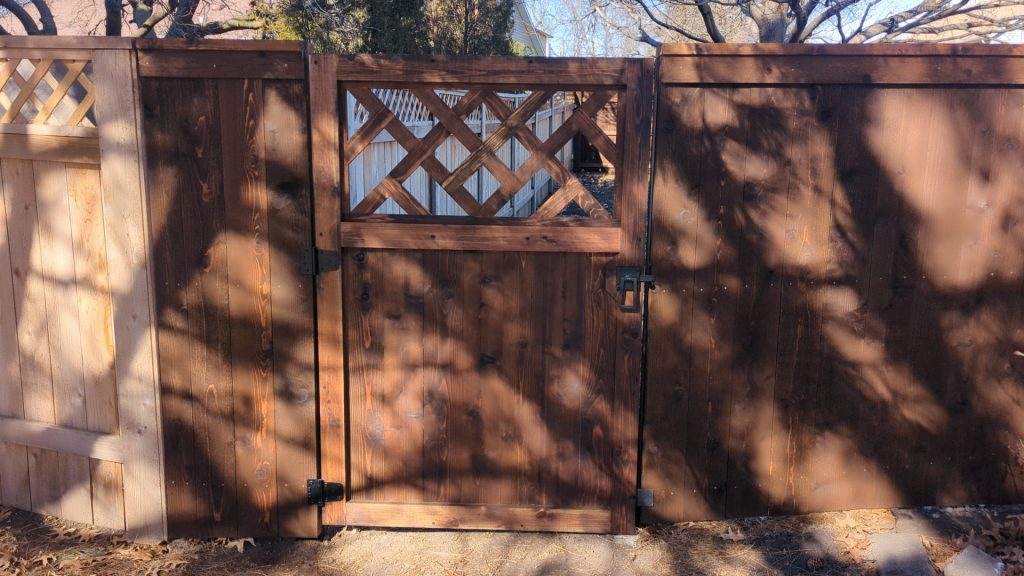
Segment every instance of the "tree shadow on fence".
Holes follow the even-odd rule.
[[[814,86],[810,87],[712,87],[666,88],[662,96],[654,214],[655,264],[659,286],[652,296],[650,373],[644,481],[657,489],[656,506],[645,515],[653,522],[845,509],[946,504],[1019,502],[1024,467],[1022,321],[1022,211],[1020,207],[1021,91],[1006,88]]]

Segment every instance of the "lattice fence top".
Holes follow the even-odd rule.
[[[416,127],[435,124],[436,120],[430,109],[408,89],[383,88],[370,90],[406,127]],[[370,120],[371,114],[364,104],[357,99],[351,98],[350,103],[354,108],[350,118],[350,128],[357,128]],[[479,123],[482,112],[487,124],[496,124],[502,122],[488,107],[476,106],[465,118],[466,123]],[[468,93],[464,90],[436,90],[435,94],[450,108],[454,108]],[[516,110],[528,97],[529,93],[497,93],[496,95],[512,110]],[[567,98],[565,92],[558,92],[537,112],[562,106]]]
[[[0,62],[0,125],[16,124],[95,128],[93,109],[95,101],[95,87],[90,78],[92,65],[86,60],[3,58]]]
[[[569,118],[543,141],[534,133],[529,124],[542,108],[551,107],[557,91],[537,90],[523,95],[522,99],[510,104],[508,95],[489,90],[471,90],[446,100],[445,94],[426,87],[399,92],[351,86],[349,93],[368,114],[360,126],[349,128],[350,137],[344,144],[344,157],[347,163],[353,162],[382,131],[389,132],[407,153],[378,185],[357,204],[347,209],[349,215],[372,215],[388,199],[394,200],[407,215],[427,216],[431,213],[402,183],[421,167],[468,216],[494,218],[506,203],[542,168],[560,185],[560,189],[544,201],[532,215],[538,219],[558,216],[566,207],[574,203],[592,219],[610,219],[611,215],[575,175],[556,159],[555,153],[580,131],[613,163],[618,160],[617,143],[592,119],[614,95],[613,91],[588,93]],[[457,139],[469,153],[460,165],[451,170],[441,164],[433,153],[448,136]],[[484,167],[499,183],[498,188],[480,201],[464,187],[467,179]],[[529,158],[513,170],[498,157],[497,152],[513,137],[528,151]],[[470,119],[472,113],[492,115],[500,124],[485,135],[476,132]],[[408,120],[431,118],[437,121],[421,138],[412,132]]]

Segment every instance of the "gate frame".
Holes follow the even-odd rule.
[[[613,252],[617,266],[645,267],[648,236],[649,187],[653,150],[655,59],[444,57],[349,56],[311,53],[307,57],[315,249],[340,253],[346,247],[372,247],[524,251]],[[343,100],[339,96],[339,73],[343,69],[347,80],[399,87],[414,82],[421,86],[471,86],[481,88],[509,88],[573,90],[621,90],[618,114],[621,177],[617,177],[614,226],[597,226],[550,219],[533,223],[519,219],[475,219],[467,217],[452,221],[418,220],[408,217],[379,217],[379,223],[346,225],[342,203],[348,199],[341,143],[347,141]],[[317,367],[321,477],[330,481],[349,480],[348,394],[341,270],[316,276]],[[643,304],[639,302],[636,310],[624,311],[616,307],[614,313],[617,362],[613,390],[620,402],[611,422],[612,456],[617,487],[609,501],[610,532],[629,535],[635,531],[640,425],[639,419],[643,346]],[[379,245],[345,229],[366,226],[402,227],[404,245]],[[327,504],[322,510],[321,523],[345,525],[348,518],[345,500]],[[457,230],[466,226],[484,226],[500,233],[465,247]],[[546,243],[537,244],[537,230],[555,230]],[[424,515],[437,514],[446,506],[422,505]],[[592,232],[583,243],[573,236],[585,232]],[[468,515],[479,506],[460,506]],[[613,249],[598,249],[612,242]]]

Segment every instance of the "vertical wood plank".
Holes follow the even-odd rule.
[[[618,112],[620,119],[619,142],[636,143],[632,146],[622,146],[622,178],[615,209],[622,227],[622,250],[614,262],[618,266],[644,266],[647,230],[648,186],[652,147],[651,135],[654,95],[654,60],[644,59],[629,61],[627,73],[627,90],[621,94]],[[616,533],[633,533],[635,529],[635,507],[639,393],[639,380],[642,349],[641,314],[617,310],[615,315],[617,331],[616,349],[618,353],[611,430],[613,439],[611,479],[614,486],[611,497],[611,530]],[[614,290],[614,278],[610,278],[610,288]]]
[[[69,193],[66,167],[61,162],[34,162],[37,211],[39,221],[38,240],[41,250],[43,285],[43,296],[46,306],[54,400],[53,407],[55,423],[60,426],[81,429],[87,428],[82,348],[75,269],[75,254],[72,234]],[[63,453],[58,456],[60,471],[61,516],[71,520],[88,524],[92,519],[88,458]]]
[[[584,340],[583,317],[585,310],[585,288],[589,275],[587,255],[565,254],[556,272],[562,280],[553,282],[555,291],[551,321],[547,328],[549,355],[546,359],[546,370],[548,374],[548,391],[545,398],[545,416],[554,429],[554,468],[552,481],[555,491],[554,506],[559,507],[580,507],[582,401],[584,360],[583,355]]]
[[[38,221],[34,170],[32,161],[4,159],[2,176],[4,188],[15,305],[21,377],[25,419],[48,423],[55,423],[48,328],[41,244],[38,238]],[[59,469],[55,453],[30,447],[27,451],[28,478],[31,484],[29,510],[59,516]]]
[[[771,514],[793,513],[797,508],[798,443],[802,441],[803,422],[796,414],[798,408],[806,399],[805,361],[814,344],[808,324],[812,316],[805,292],[806,287],[799,264],[792,259],[782,258],[782,310],[780,319],[776,385],[774,394],[776,415],[774,422],[782,426],[773,430],[772,445],[772,471],[769,491],[773,500],[769,509]],[[778,215],[774,226],[784,226],[782,246],[775,246],[785,254],[798,254],[807,238],[803,233],[808,225],[807,215],[801,209],[800,203],[810,184],[806,172],[806,158],[800,153],[791,152],[784,156],[790,175],[787,190],[778,192],[785,195],[785,212]],[[803,101],[806,96],[802,90],[778,88],[780,121],[779,134],[796,142],[806,142],[809,136],[808,124],[801,122]]]
[[[736,275],[744,285],[731,296],[739,299],[735,332],[736,362],[742,382],[737,384],[731,400],[730,428],[725,514],[767,515],[769,509],[767,499],[770,464],[750,457],[760,450],[770,449],[774,406],[773,392],[775,388],[782,284],[781,273],[775,259],[766,257],[767,231],[764,226],[750,226],[750,229],[732,230],[734,237],[743,247],[736,256]],[[751,118],[745,134],[747,154],[744,165],[741,213],[734,216],[749,221],[750,214],[771,213],[774,204],[788,187],[789,172],[781,168],[784,162],[775,151],[759,145],[759,140],[773,135],[771,116]],[[755,89],[736,90],[736,101],[748,106],[775,106],[779,96],[774,91]]]
[[[81,334],[83,373],[85,381],[85,404],[89,430],[107,433],[118,433],[118,419],[113,330],[104,239],[104,224],[102,214],[102,194],[99,171],[93,168],[75,167],[69,165],[66,170],[71,209],[71,224],[74,243],[75,271]],[[124,530],[123,490],[121,464],[94,460],[89,463],[92,488],[91,494],[93,522],[103,527]]]
[[[309,93],[314,218],[314,243],[318,249],[340,251],[339,227],[347,182],[343,183],[342,168],[347,159],[340,159],[340,138],[344,138],[344,128],[339,121],[338,84],[335,55],[311,54],[309,58]],[[345,465],[347,440],[345,375],[345,365],[342,334],[343,321],[341,273],[329,273],[316,276],[317,349],[317,387],[319,394],[320,423],[320,477],[330,481],[347,481]],[[344,501],[329,504],[322,512],[321,521],[328,524],[344,524]]]
[[[931,191],[926,187],[942,185],[931,173],[936,166],[937,152],[943,146],[934,138],[936,118],[944,113],[942,107],[931,98],[915,89],[899,89],[885,94],[889,99],[885,117],[902,110],[899,121],[904,123],[899,140],[886,145],[896,163],[896,171],[886,170],[888,177],[892,179],[890,189],[900,200],[897,221],[898,238],[893,256],[892,271],[888,276],[891,283],[892,297],[885,315],[888,321],[887,353],[909,366],[916,366],[921,359],[921,348],[914,343],[923,338],[931,338],[937,335],[918,332],[925,324],[928,288],[922,274],[919,258],[922,225],[914,206],[927,205]],[[871,441],[886,477],[910,473],[909,461],[902,444],[895,445],[883,434],[875,432]],[[932,478],[938,478],[938,469],[925,462],[919,474],[921,481],[912,483],[907,491],[900,496],[903,505],[924,505],[934,494]],[[880,414],[878,431],[889,429],[889,433],[914,434],[917,427],[911,422],[894,422]],[[921,384],[904,379],[906,385]],[[899,386],[897,379],[893,384]]]
[[[266,183],[261,80],[221,80],[219,85],[224,187],[228,233],[227,248],[228,262],[232,393],[234,406],[236,478],[239,530],[247,535],[277,536],[277,521],[276,433],[274,403],[272,323],[270,295],[270,259],[268,251],[267,189]]]
[[[548,254],[507,253],[505,257],[505,267],[514,273],[513,293],[518,303],[510,308],[514,313],[513,321],[505,328],[503,340],[503,356],[514,401],[511,420],[513,427],[514,452],[510,467],[516,483],[515,504],[540,504],[543,500],[542,486],[543,472],[547,459],[543,456],[549,440],[545,423],[533,416],[540,413],[543,401],[544,381],[543,367],[544,327],[547,300],[542,294],[541,278],[553,272],[548,267],[551,261]]]
[[[160,540],[166,537],[166,512],[164,504],[162,444],[160,440],[159,395],[155,351],[155,321],[150,278],[148,222],[143,182],[135,63],[128,50],[97,51],[93,66],[94,82],[98,96],[95,109],[99,134],[106,245],[112,303],[120,429],[126,446],[124,473],[126,526],[129,533],[142,540]]]
[[[8,229],[8,208],[14,205],[6,200],[13,193],[6,183],[10,181],[14,185],[25,185],[16,178],[11,179],[7,171],[16,172],[18,168],[10,168],[8,163],[19,161],[0,160],[0,415],[16,418],[24,418],[23,385],[19,341],[19,320],[16,307],[15,285],[24,283],[24,269],[16,269],[12,257],[12,239]],[[10,443],[0,443],[0,502],[7,506],[31,510],[27,449],[23,446]]]
[[[158,310],[158,352],[161,369],[159,373],[162,430],[165,459],[165,485],[168,533],[172,537],[191,534],[207,536],[206,521],[199,522],[202,495],[197,483],[204,472],[195,460],[195,444],[201,441],[202,428],[193,417],[193,394],[191,388],[191,372],[197,368],[189,355],[191,329],[189,325],[190,307],[187,301],[187,286],[191,282],[185,262],[183,211],[184,197],[195,192],[192,183],[196,177],[185,177],[179,162],[188,166],[195,154],[182,147],[205,153],[207,148],[201,140],[194,137],[196,123],[189,121],[184,109],[195,103],[190,100],[179,101],[180,89],[203,95],[201,86],[178,79],[174,83],[148,78],[141,85],[141,96],[144,107],[144,124],[146,131],[146,185],[149,195],[155,299]]]
[[[266,148],[269,238],[271,254],[271,306],[273,313],[275,411],[278,438],[277,459],[279,534],[288,537],[316,537],[319,533],[317,509],[306,502],[306,479],[318,477],[314,349],[314,296],[312,280],[297,269],[297,256],[312,246],[312,232],[310,186],[308,174],[308,131],[304,85],[298,82],[264,82],[264,129]]]
[[[453,295],[451,278],[443,278],[441,269],[442,253],[435,251],[424,251],[423,262],[425,278],[423,320],[423,377],[424,381],[423,412],[423,498],[425,502],[442,502],[447,500],[451,483],[447,475],[451,429],[450,420],[452,412],[449,399],[451,362],[444,353],[448,346],[448,322],[451,316],[448,312]]]
[[[99,171],[91,168],[77,168],[69,165],[66,170],[71,212],[71,229],[74,245],[74,263],[80,323],[83,367],[85,385],[85,402],[89,430],[107,433],[117,433],[117,404],[114,365],[114,343],[104,239],[104,225],[102,213],[102,194]]]
[[[518,303],[512,270],[507,269],[501,253],[485,252],[479,257],[481,262],[479,320],[479,383],[475,390],[475,397],[467,415],[470,432],[482,440],[475,444],[471,460],[473,481],[479,488],[479,501],[486,504],[513,504],[515,490],[507,460],[510,456],[507,409],[510,392],[507,378],[508,370],[502,351],[503,335],[516,320],[511,313]]]
[[[90,459],[93,518],[93,523],[99,526],[115,530],[124,530],[125,526],[124,493],[123,480],[123,464]]]
[[[235,385],[232,331],[236,324],[247,322],[234,316],[230,301],[232,263],[229,242],[245,231],[231,225],[228,219],[229,210],[245,211],[244,204],[228,202],[225,175],[225,162],[241,162],[239,156],[228,158],[224,153],[225,142],[237,150],[241,148],[242,136],[233,133],[230,140],[225,138],[219,83],[213,80],[185,82],[175,80],[162,91],[166,106],[175,110],[176,119],[170,128],[173,150],[169,157],[177,163],[180,174],[172,185],[178,190],[176,209],[180,211],[180,228],[164,236],[181,236],[181,253],[171,255],[183,286],[178,296],[186,313],[186,350],[190,386],[187,391],[192,411],[191,429],[185,431],[185,450],[191,450],[191,474],[190,498],[195,504],[196,521],[186,535],[231,536],[241,533],[238,493],[240,471],[237,458],[236,391],[246,392],[246,387]],[[237,255],[239,264],[244,268],[248,254]],[[244,170],[243,166],[236,164],[231,169]],[[243,105],[240,99],[235,102],[236,108]],[[253,359],[249,358],[243,361],[249,366]]]
[[[387,257],[382,250],[347,250],[343,284],[350,289],[345,295],[345,317],[351,318],[345,330],[348,353],[348,372],[351,427],[349,494],[352,500],[387,501],[390,488],[386,474],[389,456],[384,448],[384,435],[391,426],[391,408],[389,404],[389,382],[384,366],[384,316],[389,294],[395,289],[387,272]]]
[[[688,519],[687,514],[703,513],[700,482],[695,468],[686,465],[691,441],[690,426],[698,420],[696,403],[691,401],[692,391],[702,384],[692,376],[695,368],[694,329],[694,285],[699,228],[704,220],[699,198],[703,155],[707,153],[702,123],[705,88],[662,88],[662,101],[656,136],[660,146],[655,172],[651,264],[659,280],[649,296],[648,372],[645,403],[646,412],[642,479],[644,488],[655,490],[655,507],[643,509],[646,521],[661,518]]]
[[[448,471],[448,481],[453,484],[451,501],[461,503],[479,503],[482,499],[482,480],[479,476],[480,456],[484,452],[480,402],[482,371],[482,356],[480,336],[482,327],[481,312],[482,303],[481,286],[483,281],[482,254],[475,252],[453,252],[442,258],[442,266],[454,289],[453,308],[449,322],[450,329],[447,353],[452,364],[450,401],[452,413],[451,454]]]
[[[615,398],[615,365],[617,360],[614,300],[608,296],[609,279],[605,276],[613,258],[605,255],[592,254],[575,256],[582,262],[583,293],[581,327],[583,345],[580,378],[579,439],[578,456],[580,463],[577,504],[586,507],[603,507],[614,499],[616,468],[615,438],[613,434],[616,407],[608,401]]]
[[[424,291],[425,286],[423,253],[419,251],[392,252],[389,272],[394,287],[386,305],[384,316],[384,368],[389,391],[388,402],[394,416],[393,430],[385,435],[385,450],[388,466],[384,478],[390,485],[390,498],[405,502],[423,502],[424,418],[424,349],[423,345]]]
[[[549,254],[547,258],[547,267],[550,272],[541,279],[542,294],[547,303],[545,316],[539,327],[542,332],[542,355],[543,377],[540,401],[540,414],[549,438],[536,456],[546,462],[540,503],[551,508],[561,502],[561,485],[564,471],[569,464],[557,456],[569,440],[564,437],[566,426],[562,423],[566,420],[564,407],[558,402],[567,374],[564,364],[563,344],[564,336],[563,318],[565,285],[567,281],[566,268],[567,254]]]

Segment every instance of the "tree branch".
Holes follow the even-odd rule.
[[[710,38],[717,43],[725,43],[726,39],[719,29],[715,20],[714,15],[709,5],[707,0],[698,0],[697,7]]]
[[[635,41],[645,43],[653,47],[657,48],[661,47],[663,43],[650,35],[643,29],[642,25],[638,25],[639,35],[634,35],[618,23],[608,17],[600,6],[594,4],[593,9],[594,13],[606,23],[622,35]],[[704,40],[696,40],[702,42]]]
[[[140,38],[155,35],[154,28],[171,13],[162,5],[153,6],[140,0],[135,7],[135,20],[143,19],[141,23],[138,23],[138,27],[133,34],[134,37]]]
[[[796,18],[795,26],[789,37],[789,42],[797,42],[807,25],[810,14],[814,12],[818,5],[818,0],[811,0],[805,5],[801,4],[801,0],[789,0],[790,6]]]
[[[48,0],[31,0],[31,2],[35,7],[39,13],[42,26],[41,33],[47,35],[57,35],[57,27],[52,12],[46,2]]]
[[[704,43],[707,40],[699,36],[671,23],[657,17],[644,0],[637,0],[637,2],[652,21],[657,25],[677,33],[692,41]],[[642,26],[640,31],[643,31]],[[606,19],[606,21],[611,21]]]
[[[104,32],[106,36],[121,36],[123,24],[122,23],[122,0],[104,0],[105,18],[105,27]]]
[[[36,24],[35,20],[23,6],[15,0],[0,0],[0,8],[6,9],[17,18],[25,30],[26,34],[31,35],[37,35],[43,33],[39,25]]]
[[[796,38],[800,42],[805,42],[822,24],[830,19],[843,10],[861,0],[839,0],[820,13],[808,22],[801,34]]]
[[[262,28],[265,24],[262,19],[255,17],[246,17],[242,18],[236,18],[204,24],[195,27],[195,33],[197,37],[202,37],[224,33],[237,30],[257,30]]]

